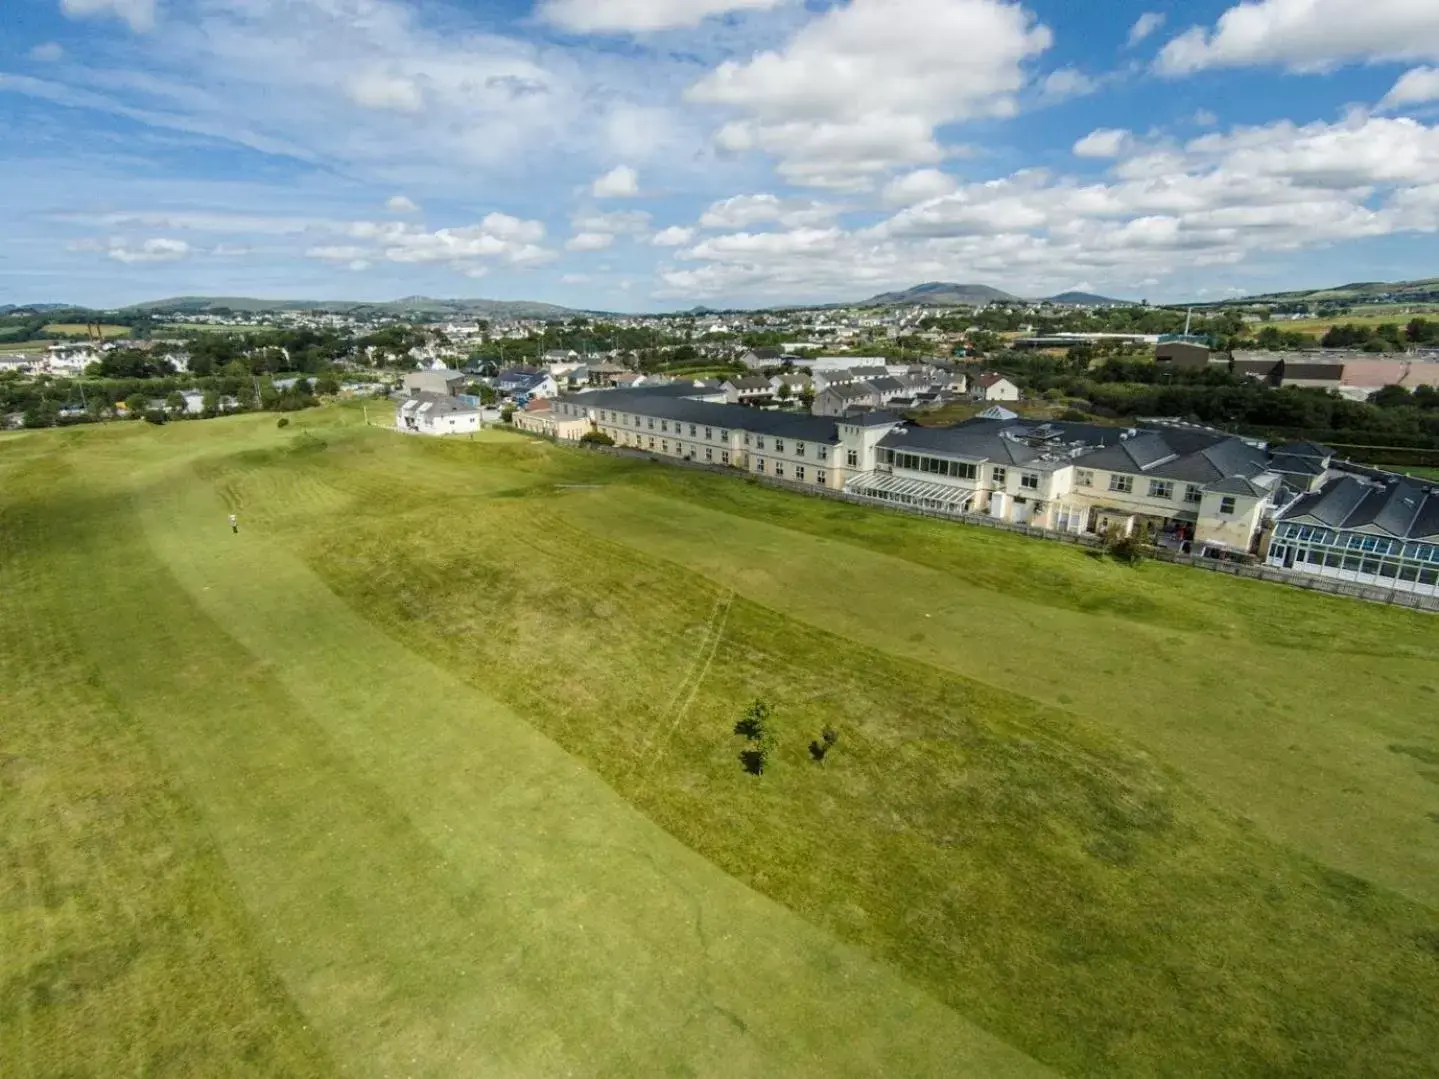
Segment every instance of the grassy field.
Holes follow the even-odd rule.
[[[1431,319],[1439,318],[1439,308],[1417,308],[1407,307],[1402,309],[1384,310],[1377,313],[1320,318],[1289,320],[1278,318],[1269,323],[1251,325],[1251,332],[1256,332],[1264,325],[1271,325],[1287,332],[1309,333],[1321,336],[1334,326],[1352,324],[1360,326],[1376,327],[1388,323],[1402,327],[1416,317]]]
[[[60,336],[81,337],[89,337],[92,329],[84,324],[73,324],[55,323],[43,326],[43,332]],[[129,326],[103,324],[98,327],[101,335],[106,338],[117,338],[130,334]]]
[[[0,353],[22,353],[43,351],[55,342],[48,339],[19,342],[6,342],[0,343]]]
[[[264,415],[154,428],[130,425],[0,437],[0,715],[0,802],[0,1056],[9,1074],[715,1075],[1429,1075],[1439,1050],[1439,675],[1439,619],[1155,565],[1130,570],[1065,547],[789,496],[735,480],[585,454],[500,432],[443,443],[363,428],[353,407],[309,412],[282,432]],[[773,706],[778,749],[763,777],[744,773],[734,723],[756,697]],[[829,725],[840,739],[821,764],[807,747]]]

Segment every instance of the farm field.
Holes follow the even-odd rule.
[[[306,412],[283,431],[266,415],[153,427],[135,424],[0,436],[0,709],[0,807],[0,1053],[8,1075],[117,1074],[1235,1075],[1427,1075],[1439,1049],[1439,673],[1439,619],[1157,565],[1131,570],[1069,548],[788,495],[721,477],[562,449],[504,431],[443,443],[363,427],[353,406]],[[744,773],[734,724],[757,697],[771,705],[778,749],[763,777]],[[807,748],[828,725],[839,739],[821,764]]]
[[[1277,317],[1270,323],[1255,324],[1250,328],[1255,332],[1264,325],[1273,326],[1287,332],[1309,333],[1321,336],[1334,326],[1352,324],[1360,326],[1376,327],[1388,323],[1402,327],[1415,318],[1439,319],[1439,309],[1405,307],[1379,313],[1292,320]]]
[[[40,339],[21,342],[0,342],[0,353],[24,353],[34,351],[42,351],[55,342],[49,339]]]
[[[87,338],[92,330],[84,324],[53,323],[43,327],[43,332],[54,335]],[[129,327],[121,325],[101,324],[98,329],[104,338],[117,338],[126,336],[131,332]]]

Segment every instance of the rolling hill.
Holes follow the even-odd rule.
[[[898,306],[909,305],[961,306],[982,306],[994,303],[1027,302],[1022,298],[987,285],[929,282],[900,291],[879,294],[865,301],[866,305]],[[1070,291],[1035,301],[1070,306],[1121,306],[1132,302],[1079,291]]]
[[[999,302],[1019,301],[1016,296],[982,284],[961,284],[938,282],[929,282],[900,291],[879,294],[864,302],[869,305],[933,305],[978,306]]]
[[[307,300],[273,300],[244,297],[213,297],[185,296],[168,298],[134,305],[121,309],[127,313],[169,313],[200,314],[226,310],[238,313],[255,313],[265,311],[311,311],[341,314],[414,315],[461,317],[503,317],[526,318],[565,317],[579,313],[571,309],[534,301],[505,301],[482,299],[444,299],[416,296],[380,303],[338,300],[321,301]]]

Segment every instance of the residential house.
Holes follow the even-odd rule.
[[[460,371],[447,369],[406,372],[403,379],[403,388],[405,395],[413,397],[425,393],[454,396],[462,390],[468,378]]]
[[[971,396],[976,401],[1019,401],[1021,396],[1019,389],[1014,383],[1001,374],[994,372],[985,372],[974,378]]]
[[[605,387],[613,386],[617,378],[628,373],[627,368],[615,363],[606,361],[596,364],[590,364],[589,369],[589,380],[591,385]]]
[[[727,403],[735,404],[757,404],[769,402],[775,392],[770,380],[760,375],[752,375],[733,378],[721,384],[725,391]]]
[[[541,397],[552,398],[558,396],[559,388],[553,376],[544,371],[538,372],[508,371],[501,373],[496,380],[495,387],[502,395],[514,397]]]
[[[763,347],[749,350],[739,357],[739,362],[751,370],[757,371],[764,368],[780,366],[783,362],[783,352],[778,348]]]
[[[775,397],[787,397],[792,400],[798,400],[803,394],[814,392],[813,379],[808,375],[796,372],[776,374],[770,378],[770,385]],[[788,395],[781,393],[781,388],[788,386]]]
[[[478,406],[469,404],[454,396],[426,391],[421,391],[413,396],[402,400],[397,409],[395,423],[396,429],[417,434],[440,435],[469,433],[482,429],[482,412]]]
[[[852,411],[877,408],[881,405],[879,392],[866,382],[841,385],[830,385],[816,394],[811,410],[814,416],[842,416]]]

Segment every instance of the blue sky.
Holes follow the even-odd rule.
[[[930,279],[980,282],[1035,296],[1075,288],[1156,301],[1214,299],[1263,290],[1439,275],[1439,4],[1431,0],[1105,0],[845,0],[6,0],[0,49],[1,303],[63,301],[108,306],[179,294],[383,300],[412,294],[540,299],[583,307],[631,311],[853,299]]]

